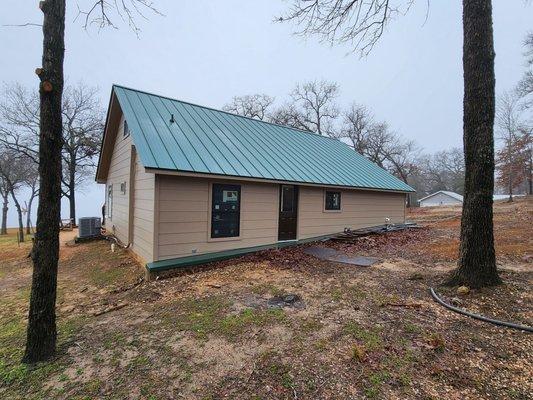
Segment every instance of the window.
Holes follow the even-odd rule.
[[[126,182],[122,182],[120,185],[120,188],[121,194],[125,195],[126,193]]]
[[[112,184],[108,186],[107,191],[107,200],[106,213],[108,218],[112,218],[113,197],[113,186]]]
[[[241,189],[240,185],[213,184],[212,189],[212,202],[211,225],[211,238],[217,238],[238,237],[240,233],[240,199]]]
[[[127,121],[125,119],[124,121],[123,138],[129,137],[130,133]]]
[[[294,206],[295,200],[294,202],[295,191],[293,186],[282,186],[281,199],[281,211],[284,212],[290,212],[294,211]]]
[[[326,191],[325,194],[325,210],[330,211],[339,211],[341,208],[341,192],[331,191]]]

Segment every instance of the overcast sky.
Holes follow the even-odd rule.
[[[462,34],[460,1],[430,1],[429,19],[424,23],[426,15],[426,0],[418,0],[405,16],[399,15],[391,23],[379,44],[368,57],[361,59],[346,46],[331,47],[312,37],[306,39],[292,35],[295,26],[271,22],[291,3],[283,0],[153,0],[163,16],[146,13],[148,20],[136,19],[141,30],[138,38],[119,18],[115,18],[119,29],[83,29],[81,20],[75,20],[78,8],[87,9],[93,1],[89,0],[68,1],[67,6],[65,73],[71,83],[83,80],[87,85],[99,86],[102,103],[107,107],[111,86],[115,83],[213,107],[220,108],[236,94],[268,93],[282,103],[296,82],[318,79],[337,81],[341,86],[340,106],[346,106],[354,101],[365,104],[373,110],[377,118],[388,121],[392,128],[407,138],[416,140],[426,151],[432,152],[462,145]],[[522,43],[526,33],[533,28],[533,6],[526,6],[523,0],[493,0],[493,9],[496,62],[496,88],[498,93],[513,87],[525,70]],[[34,69],[41,65],[42,33],[39,27],[0,27],[1,56],[0,61],[1,80],[37,87]],[[2,0],[4,10],[0,16],[0,24],[41,23],[42,15],[38,8],[38,1]],[[78,196],[78,216],[98,216],[104,199],[102,187],[90,181]],[[8,224],[16,225],[16,216],[11,206]],[[68,209],[64,203],[63,218],[68,218]]]

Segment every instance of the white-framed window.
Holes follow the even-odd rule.
[[[126,182],[121,182],[120,187],[121,194],[125,195],[126,193]]]
[[[326,191],[325,194],[325,210],[328,211],[340,211],[341,209],[341,192],[339,191]]]
[[[113,185],[111,184],[109,184],[107,188],[107,192],[106,211],[106,215],[108,218],[112,218],[113,198]]]

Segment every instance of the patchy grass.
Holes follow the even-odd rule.
[[[428,294],[428,286],[434,286],[447,299],[457,296],[455,289],[438,286],[455,264],[455,248],[458,239],[459,209],[416,211],[414,217],[425,221],[427,228],[361,238],[352,243],[322,243],[349,253],[379,257],[383,262],[367,269],[320,261],[295,248],[266,252],[216,264],[207,269],[197,268],[194,273],[133,286],[143,272],[122,248],[112,254],[107,242],[95,242],[61,248],[58,290],[58,355],[53,361],[29,367],[20,363],[24,348],[31,268],[24,245],[19,249],[13,238],[0,238],[0,251],[11,254],[0,260],[0,399],[166,399],[185,398],[195,400],[231,398],[246,399],[418,399],[461,398],[526,399],[533,391],[531,380],[531,342],[528,335],[499,328],[455,315],[435,304]],[[531,253],[531,216],[518,201],[512,206],[496,206],[495,213],[498,262],[505,285],[471,292],[459,298],[462,307],[497,318],[531,324],[533,298],[531,293],[532,269],[523,256]],[[282,308],[268,308],[268,298],[289,293],[297,294],[302,301]],[[126,305],[112,312],[113,306]]]

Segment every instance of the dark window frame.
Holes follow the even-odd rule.
[[[210,221],[211,225],[210,230],[210,239],[233,239],[240,238],[241,230],[241,196],[242,190],[241,185],[221,183],[213,183],[211,187],[211,217]],[[217,214],[224,214],[227,216],[232,215],[236,216],[237,229],[235,234],[231,235],[220,233],[215,233],[216,223],[213,218]],[[216,209],[216,206],[222,204],[216,201],[216,196],[223,196],[224,190],[233,191],[238,191],[237,210],[224,210]]]
[[[123,131],[123,138],[127,138],[130,134],[130,131],[128,125],[127,120],[124,120]]]
[[[342,197],[342,192],[340,191],[336,191],[329,190],[325,191],[325,197],[324,210],[327,211],[341,211]],[[333,197],[334,195],[338,195],[338,203],[337,207],[334,206],[333,201]]]

